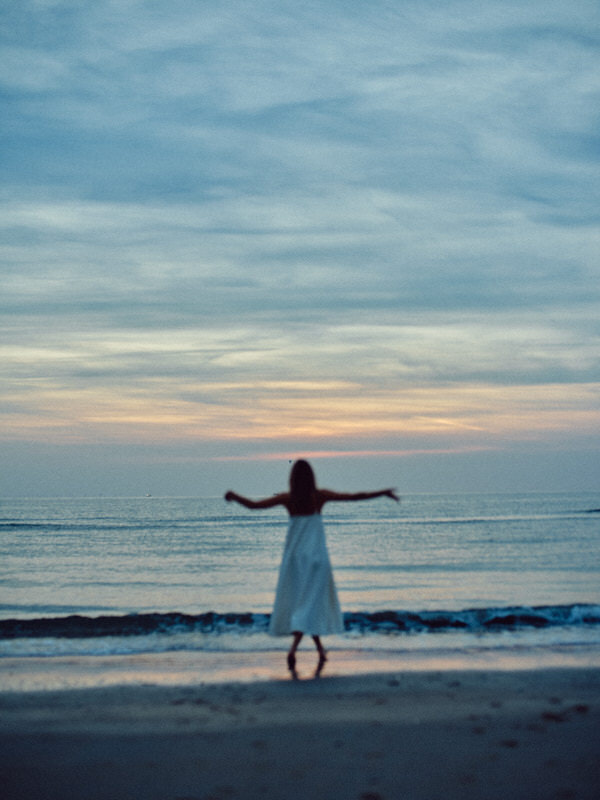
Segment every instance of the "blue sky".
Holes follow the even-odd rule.
[[[599,408],[600,10],[596,2],[233,2],[102,0],[93,2],[3,2],[0,71],[2,98],[0,437],[5,455],[0,494],[214,494],[230,486],[253,493],[276,490],[297,454],[313,457],[322,482],[338,487],[392,483],[405,491],[597,489],[600,470],[598,454]]]

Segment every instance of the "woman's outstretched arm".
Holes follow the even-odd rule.
[[[283,505],[287,506],[289,498],[288,493],[283,493],[277,494],[271,497],[255,501],[238,494],[230,490],[224,496],[226,501],[229,502],[233,501],[238,503],[249,509],[255,510],[271,508],[279,505]]]
[[[334,501],[357,501],[373,499],[385,496],[399,503],[399,498],[394,489],[387,489],[368,492],[343,493],[324,489],[320,489],[319,493],[323,502]]]

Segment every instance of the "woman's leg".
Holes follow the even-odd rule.
[[[295,654],[297,649],[300,642],[303,637],[303,633],[299,631],[295,631],[293,634],[294,638],[290,649],[288,653],[287,659],[288,667],[291,671],[294,671],[296,663],[296,658]]]
[[[319,654],[319,660],[323,663],[326,659],[326,652],[322,644],[319,636],[316,635],[312,637],[316,647]]]

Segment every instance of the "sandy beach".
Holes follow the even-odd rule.
[[[0,784],[4,800],[234,800],[238,798],[346,798],[354,800],[485,798],[503,800],[597,799],[600,782],[600,671],[596,669],[552,669],[534,670],[422,671],[332,676],[294,682],[285,676],[269,681],[180,685],[126,685],[57,691],[0,692]]]

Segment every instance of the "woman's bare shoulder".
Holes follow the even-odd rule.
[[[282,492],[276,494],[269,498],[273,505],[282,505],[288,508],[290,503],[290,492]]]
[[[324,502],[330,500],[343,499],[347,497],[347,494],[332,490],[324,488],[319,488],[317,491],[317,497]]]
[[[316,500],[317,510],[320,512],[323,506],[329,501],[335,500],[339,498],[339,493],[329,489],[325,488],[318,488],[316,491]]]

